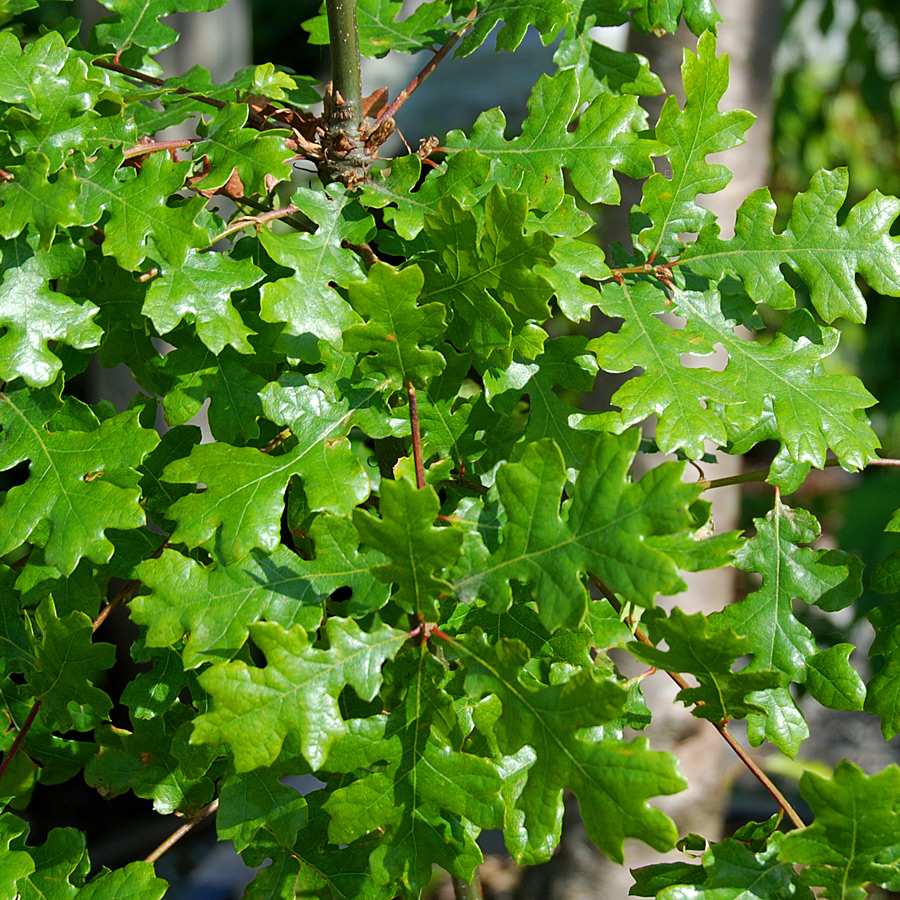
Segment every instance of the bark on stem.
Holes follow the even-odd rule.
[[[373,158],[366,154],[360,128],[363,116],[358,32],[356,17],[356,0],[325,0],[329,27],[332,70],[332,91],[330,97],[326,97],[327,131],[322,143],[322,159],[317,163],[321,180],[326,186],[333,181],[339,181],[351,188],[365,179]]]
[[[358,33],[356,14],[356,0],[327,0],[327,15],[329,28],[333,91],[340,94],[343,99],[346,118],[344,123],[346,128],[358,131],[362,120],[362,99]]]

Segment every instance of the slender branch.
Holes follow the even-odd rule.
[[[696,482],[702,490],[706,490],[738,484],[764,482],[770,473],[770,468],[709,480],[700,480]],[[873,467],[900,467],[900,459],[890,458],[876,458],[866,463],[866,468]],[[835,458],[828,458],[822,468],[830,468],[840,466],[840,461]]]
[[[370,244],[366,243],[358,244],[354,244],[345,239],[341,243],[342,248],[349,249],[358,255],[366,265],[367,269],[369,269],[380,261]]]
[[[205,807],[195,816],[175,831],[145,858],[145,862],[153,863],[157,860],[185,835],[189,833],[192,829],[211,814],[217,810],[219,803],[218,797]]]
[[[256,216],[242,216],[233,220],[225,230],[210,240],[210,246],[223,239],[249,226],[261,227],[273,221],[280,219],[288,222],[299,230],[306,232],[311,230],[297,220],[290,218],[295,212],[300,212],[299,208],[294,203],[276,210],[268,210]]]
[[[177,94],[190,97],[197,101],[219,109],[225,109],[228,105],[225,101],[203,95],[184,87],[166,85],[164,80],[124,66],[118,63],[99,59],[94,59],[91,64],[97,67],[109,70],[141,82],[158,87],[165,87]],[[260,115],[251,108],[248,114],[248,121],[261,130],[269,129],[274,126],[264,117]],[[273,127],[284,127],[282,124]]]
[[[270,453],[286,440],[292,435],[291,429],[287,428],[279,433],[260,449],[260,453]]]
[[[307,233],[315,233],[318,226],[309,220],[305,221],[293,217],[293,212],[300,212],[299,208],[292,204],[280,209],[286,210],[290,210],[291,216],[278,217],[285,223],[299,231]],[[237,206],[248,206],[262,213],[269,213],[274,211],[271,208],[260,202],[246,196],[235,200]]]
[[[409,400],[409,412],[410,418],[417,488],[421,489],[425,487],[425,480],[420,429],[419,424],[416,393],[415,387],[411,382],[407,382],[407,392]]]
[[[165,150],[173,150],[180,149],[191,146],[193,142],[188,139],[156,142],[144,145],[139,144],[124,151],[124,158],[127,159],[147,155]]]
[[[782,793],[761,768],[754,761],[730,732],[724,722],[712,723],[742,762],[776,801],[797,829],[802,829],[806,827],[802,819]]]
[[[471,26],[472,22],[470,21],[459,31],[452,35],[444,45],[436,52],[434,56],[399,94],[391,104],[379,116],[370,130],[374,131],[384,121],[392,117],[412,94],[434,70]],[[472,20],[477,12],[477,8],[468,13],[467,19]]]
[[[476,873],[471,882],[467,882],[460,878],[453,876],[452,882],[455,900],[480,900],[483,896],[481,888],[480,878],[476,869]]]
[[[752,760],[744,749],[729,731],[725,722],[711,722],[746,767],[759,781],[797,828],[805,828],[805,824],[787,799],[760,767]],[[592,582],[616,610],[620,608],[619,601],[601,579],[593,573],[588,573]],[[681,690],[687,690],[690,686],[680,673],[663,670]],[[647,646],[654,647],[656,646],[638,626],[634,633],[636,639]]]
[[[33,704],[24,722],[4,758],[0,764],[0,779],[2,779],[30,729],[39,711],[42,704],[42,699],[35,699]]]
[[[92,624],[92,633],[96,632],[110,614],[120,605],[131,600],[135,592],[142,583],[138,580],[134,579],[129,581],[103,609],[101,609],[97,617]]]
[[[165,87],[165,81],[161,79],[121,65],[117,63],[99,59],[94,59],[92,65],[116,72],[130,78],[159,87]],[[170,88],[176,93],[192,97],[198,101],[220,109],[224,108],[228,105],[223,101],[213,98],[209,98],[183,87]]]

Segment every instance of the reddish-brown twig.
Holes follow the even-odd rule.
[[[176,843],[204,819],[217,810],[219,803],[218,797],[205,807],[195,816],[176,830],[167,838],[145,858],[145,862],[153,863],[157,860]]]
[[[409,411],[412,435],[413,453],[415,467],[417,488],[421,490],[425,486],[424,463],[423,465],[421,438],[419,425],[416,390],[412,382],[407,382],[407,391],[409,402]]]
[[[191,146],[193,142],[188,139],[180,139],[182,140],[163,141],[144,144],[139,144],[133,147],[126,149],[123,154],[126,159],[128,159],[166,150],[173,150],[185,148]]]
[[[711,722],[747,768],[763,786],[797,828],[804,828],[805,824],[787,799],[761,768],[756,764],[730,732],[724,722]],[[592,582],[615,609],[619,608],[618,600],[605,584],[594,573],[588,573]],[[689,689],[690,685],[679,673],[663,670],[681,690]],[[646,636],[640,628],[636,628],[634,634],[638,641],[648,646],[655,647],[654,643]]]
[[[19,749],[35,719],[43,702],[39,699],[35,699],[33,704],[24,722],[4,758],[0,764],[0,779],[2,779],[10,764]]]
[[[389,118],[393,118],[395,114],[414,92],[434,70],[471,26],[471,21],[463,28],[454,34],[435,54],[432,58],[400,93],[395,99],[378,117],[369,131],[374,131],[384,121]],[[469,13],[467,18],[472,21],[477,11],[477,7]]]

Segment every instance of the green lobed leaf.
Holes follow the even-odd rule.
[[[245,558],[255,547],[271,554],[279,544],[285,490],[291,477],[300,474],[310,508],[345,515],[369,494],[368,478],[358,457],[354,455],[345,436],[351,411],[347,402],[333,402],[321,391],[304,384],[294,384],[288,376],[286,385],[269,384],[263,400],[269,418],[281,425],[290,423],[297,444],[282,455],[219,443],[195,446],[188,457],[171,462],[163,472],[163,480],[175,483],[206,483],[206,492],[183,496],[168,509],[167,516],[178,523],[171,541],[184,541],[189,546],[214,546],[226,564]]]
[[[42,701],[40,714],[46,724],[61,732],[70,730],[89,731],[107,717],[112,705],[109,696],[94,684],[102,671],[111,668],[115,660],[115,647],[110,643],[92,643],[92,622],[84,613],[73,612],[62,618],[58,617],[52,598],[48,598],[37,609],[35,621],[40,637],[33,640],[33,659],[27,666],[28,682],[36,697]]]
[[[813,824],[804,829],[791,832],[783,839],[780,857],[784,862],[805,865],[800,877],[802,884],[824,888],[820,895],[829,900],[862,900],[869,895],[862,883],[871,882],[895,889],[900,882],[900,849],[897,842],[900,790],[900,770],[895,764],[870,777],[852,762],[844,760],[836,766],[833,777],[826,778],[808,771],[800,778],[800,793],[815,815]]]
[[[882,719],[882,734],[887,742],[900,732],[900,604],[896,600],[871,609],[867,616],[876,632],[868,656],[881,663],[866,688],[865,711]]]
[[[323,807],[332,817],[328,832],[331,843],[348,843],[375,832],[380,838],[370,857],[370,867],[377,883],[399,880],[415,895],[430,882],[433,863],[442,866],[454,876],[470,882],[482,857],[462,820],[481,828],[499,827],[502,819],[501,774],[490,760],[456,749],[440,732],[440,721],[453,700],[439,687],[446,673],[422,643],[414,661],[404,668],[405,702],[388,716],[362,722],[357,733],[351,732],[336,749],[338,767],[349,756],[359,769],[367,761],[385,760],[388,765],[335,790]]]
[[[485,42],[499,22],[504,22],[496,37],[496,50],[514,51],[521,43],[529,26],[533,27],[540,35],[545,46],[552,42],[565,25],[569,14],[569,7],[566,0],[544,0],[540,3],[535,3],[531,0],[486,0],[477,6],[475,14],[472,18],[473,28],[465,35],[455,54],[461,57],[469,55]],[[465,15],[471,11],[464,2],[454,0],[453,9],[459,15]]]
[[[281,774],[295,774],[289,767],[277,766],[271,769],[229,775],[220,790],[216,821],[217,833],[220,840],[231,840],[237,852],[242,852],[264,836],[287,848],[292,848],[301,829],[305,828],[308,822],[307,800],[295,789],[280,782]]]
[[[127,707],[132,722],[142,719],[149,719],[162,715],[176,703],[181,692],[186,688],[195,696],[199,696],[199,688],[193,673],[186,671],[181,657],[175,650],[147,648],[145,638],[142,634],[132,645],[132,660],[141,663],[149,663],[151,667],[140,672],[127,684],[120,697],[121,704]]]
[[[264,278],[264,272],[246,260],[238,260],[217,252],[201,253],[191,249],[180,266],[164,266],[159,277],[152,281],[141,312],[152,321],[160,335],[170,332],[183,320],[196,325],[198,335],[205,345],[217,356],[227,344],[240,353],[250,354],[254,350],[246,338],[254,332],[245,323],[230,301],[233,292],[251,287]]]
[[[403,14],[402,0],[359,0],[356,13],[361,55],[370,58],[381,58],[390,51],[415,53],[420,50],[432,48],[435,43],[442,43],[449,37],[453,30],[438,25],[447,14],[449,8],[445,0],[433,0],[421,4],[410,14],[403,17],[402,21],[395,20]],[[315,45],[329,44],[328,20],[323,8],[319,15],[304,22],[301,27],[310,33],[309,42]]]
[[[505,413],[527,393],[529,405],[528,423],[525,432],[526,439],[530,442],[548,438],[554,440],[562,451],[567,466],[576,469],[583,467],[596,439],[596,433],[589,430],[591,417],[580,413],[576,407],[561,398],[556,389],[579,393],[592,391],[599,368],[595,357],[588,349],[588,339],[578,335],[563,335],[546,341],[542,353],[531,363],[524,364],[516,359],[505,371],[485,370],[484,377],[491,407]]]
[[[434,489],[428,485],[419,490],[408,480],[402,478],[396,481],[382,480],[380,490],[380,519],[363,509],[353,510],[353,521],[362,541],[390,559],[389,564],[373,568],[372,575],[381,582],[397,584],[398,589],[391,599],[403,609],[429,621],[434,621],[438,618],[437,599],[451,588],[442,575],[459,558],[463,537],[461,530],[453,527],[435,527],[434,523],[440,508],[440,501]]]
[[[563,169],[567,171],[575,189],[589,203],[618,203],[621,194],[612,172],[617,171],[638,178],[653,174],[651,156],[662,154],[664,146],[639,134],[645,127],[645,115],[633,95],[599,94],[582,113],[576,74],[573,69],[563,69],[551,78],[543,74],[536,83],[528,103],[528,114],[520,135],[508,141],[504,136],[507,121],[499,108],[481,114],[468,139],[459,130],[449,133],[444,145],[451,150],[473,149],[498,160],[493,176],[506,188],[520,191],[528,195],[529,205],[548,211],[557,208],[564,198]],[[570,131],[569,126],[577,122],[577,127]]]
[[[184,346],[168,352],[161,367],[162,374],[171,379],[168,390],[163,399],[163,411],[168,424],[177,426],[185,423],[198,414],[208,397],[208,422],[211,433],[218,440],[237,445],[253,442],[259,437],[259,419],[264,415],[260,394],[267,380],[259,373],[271,371],[254,355],[239,354],[231,347],[227,345],[217,357],[199,340],[187,339]]]
[[[78,887],[85,881],[90,865],[85,845],[85,836],[73,828],[53,828],[42,845],[28,849],[35,863],[35,870],[17,883],[18,896],[25,900],[40,900],[45,897],[63,900],[73,900],[79,892]]]
[[[757,535],[736,553],[734,565],[739,570],[760,573],[764,579],[760,589],[709,617],[713,627],[727,627],[748,638],[748,649],[755,655],[748,667],[749,671],[774,670],[782,673],[792,682],[809,684],[819,701],[833,699],[844,709],[850,696],[855,709],[861,697],[859,680],[849,665],[827,655],[816,660],[816,646],[812,633],[795,617],[792,606],[795,599],[832,611],[848,606],[861,593],[861,560],[846,553],[834,550],[814,551],[797,545],[815,541],[820,532],[819,524],[811,514],[801,509],[793,510],[779,503],[765,519],[754,519]],[[750,715],[748,719],[749,735],[752,744],[757,747],[765,737],[792,758],[810,732],[787,688],[769,689],[752,698],[766,708],[766,715]],[[832,695],[823,681],[824,673],[831,673],[832,691],[838,682],[846,687]],[[810,680],[808,668],[811,664],[821,670]]]
[[[327,834],[330,817],[323,809],[323,804],[330,793],[322,789],[307,795],[309,823],[300,833],[294,846],[287,852],[273,841],[261,844],[257,853],[243,855],[246,861],[257,865],[265,853],[271,857],[272,864],[261,869],[244,894],[245,900],[268,900],[293,894],[318,900],[391,900],[396,896],[395,884],[380,885],[375,882],[370,871],[369,860],[373,846],[372,841],[357,842],[339,849],[328,843]]]
[[[75,168],[82,189],[78,202],[84,224],[96,223],[104,216],[102,249],[105,254],[113,257],[126,270],[136,270],[146,258],[159,256],[173,267],[182,266],[191,248],[205,248],[209,243],[209,234],[196,220],[207,202],[204,197],[196,197],[171,204],[166,201],[182,189],[191,164],[172,162],[165,153],[153,153],[142,163],[139,173],[129,167],[122,167],[124,157],[121,150],[102,150],[93,162],[86,159]]]
[[[152,593],[134,598],[130,608],[135,622],[148,626],[147,643],[150,647],[172,646],[187,635],[182,655],[184,667],[194,668],[205,662],[233,658],[244,645],[251,624],[264,618],[289,628],[296,623],[313,632],[322,622],[325,599],[340,587],[352,588],[352,611],[360,613],[376,610],[387,601],[387,589],[367,578],[368,565],[383,558],[373,553],[371,561],[357,552],[355,532],[348,519],[324,515],[315,519],[310,535],[316,541],[316,559],[307,562],[281,544],[268,556],[256,550],[235,564],[204,566],[172,550],[165,550],[159,558],[144,561],[136,574]]]
[[[542,273],[543,265],[552,265],[553,238],[545,232],[524,234],[528,201],[522,193],[506,191],[495,185],[484,202],[482,222],[477,212],[465,209],[450,196],[441,200],[436,214],[425,216],[424,231],[439,250],[439,259],[425,268],[425,289],[421,299],[441,301],[450,312],[450,324],[447,335],[456,345],[469,347],[485,360],[492,356],[507,362],[513,348],[529,358],[536,356],[547,334],[536,326],[548,318],[552,287]]]
[[[188,742],[193,728],[194,710],[181,703],[176,703],[163,715],[135,721],[132,731],[110,725],[101,726],[96,733],[99,750],[85,768],[84,779],[104,797],[112,798],[131,791],[138,797],[152,800],[154,810],[163,816],[177,811],[190,818],[213,798],[214,782],[207,772],[218,754],[217,748],[191,746]]]
[[[686,101],[682,111],[675,96],[669,96],[664,104],[655,132],[656,138],[670,147],[667,157],[671,165],[671,177],[656,172],[644,184],[641,210],[651,222],[639,232],[638,240],[650,255],[673,256],[684,247],[678,236],[682,232],[697,232],[715,219],[713,213],[696,203],[697,194],[711,194],[722,190],[731,181],[731,174],[725,166],[706,163],[706,155],[737,147],[743,143],[743,135],[755,117],[744,111],[718,112],[718,106],[728,86],[728,58],[715,56],[715,39],[710,31],[701,35],[696,55],[685,49],[682,71]]]
[[[127,364],[135,381],[149,393],[164,395],[169,385],[168,380],[161,376],[160,371],[163,356],[153,342],[153,335],[142,312],[147,286],[130,272],[118,266],[111,257],[103,257],[100,248],[93,248],[86,253],[85,264],[78,274],[68,278],[68,295],[75,297],[88,297],[100,308],[93,322],[103,330],[102,343],[97,352],[97,360],[105,369],[112,369],[123,362]]]
[[[637,837],[660,851],[672,847],[677,835],[674,824],[664,813],[650,807],[647,801],[654,795],[677,793],[685,786],[672,756],[649,751],[643,737],[631,742],[593,741],[579,737],[580,730],[612,721],[623,712],[627,691],[611,680],[603,680],[590,668],[579,669],[567,682],[549,686],[522,681],[521,672],[529,654],[518,641],[503,640],[490,647],[477,633],[457,646],[467,671],[466,689],[476,696],[494,693],[502,705],[502,714],[490,724],[501,753],[512,754],[527,746],[534,751],[534,761],[523,776],[525,784],[515,802],[516,814],[504,829],[508,848],[517,861],[528,864],[547,860],[559,841],[563,807],[563,787],[569,787],[578,798],[588,836],[613,860],[622,861],[624,838]]]
[[[333,741],[346,732],[346,724],[339,711],[338,698],[345,685],[350,685],[363,700],[372,700],[381,685],[381,663],[395,655],[409,635],[382,624],[365,633],[353,620],[330,617],[325,626],[329,648],[314,647],[308,635],[299,624],[288,631],[275,622],[253,623],[249,635],[267,660],[264,668],[249,666],[242,661],[215,664],[200,676],[201,685],[213,698],[213,709],[195,719],[192,743],[227,744],[234,754],[235,770],[239,773],[274,764],[288,735],[301,746],[303,754],[313,771],[323,766]]]
[[[43,41],[40,51],[32,53],[22,66],[34,78],[27,86],[21,101],[6,112],[4,125],[16,150],[22,154],[34,152],[47,157],[50,172],[57,172],[75,149],[90,153],[103,144],[120,143],[136,136],[121,117],[102,117],[93,107],[102,99],[112,100],[115,95],[107,89],[103,76],[95,69],[89,70],[85,61],[66,48],[58,48],[62,40],[58,35],[55,40]],[[18,85],[13,85],[13,93],[20,93]]]
[[[55,380],[62,367],[60,356],[48,348],[48,342],[53,341],[80,349],[95,347],[100,343],[102,331],[92,320],[99,310],[91,301],[74,298],[54,289],[58,279],[76,276],[84,262],[84,251],[69,243],[59,242],[47,250],[40,249],[37,232],[30,230],[28,234],[9,241],[0,241],[2,256],[0,263],[0,323],[6,331],[0,338],[0,379],[11,381],[19,377],[33,387],[45,387]]]
[[[628,7],[634,10],[632,17],[633,25],[644,33],[661,32],[676,33],[681,16],[694,34],[700,35],[705,31],[714,32],[718,23],[722,21],[711,0],[636,0],[629,0]]]
[[[651,866],[635,872],[640,889],[633,888],[630,893],[640,896],[653,896],[661,900],[812,900],[813,894],[800,883],[800,879],[794,867],[778,858],[782,835],[776,834],[761,851],[756,851],[741,841],[731,839],[713,844],[703,854],[701,867],[679,863]]]
[[[10,813],[5,812],[0,815],[0,893],[5,897],[18,897],[17,885],[34,871],[35,865],[33,858],[27,851],[19,849],[10,849],[10,843],[27,831],[29,826],[20,817]]]
[[[750,640],[729,628],[711,631],[709,619],[702,613],[689,615],[676,607],[668,618],[643,616],[642,623],[647,623],[648,635],[655,645],[664,639],[668,649],[632,642],[626,648],[637,658],[664,671],[693,674],[700,686],[680,690],[676,698],[686,705],[695,704],[691,714],[716,723],[746,717],[749,713],[765,714],[765,709],[748,697],[749,693],[780,687],[782,676],[776,671],[750,670],[746,667],[737,672],[732,671],[733,663],[750,649]]]
[[[671,302],[657,287],[647,282],[605,285],[599,305],[606,314],[626,319],[617,334],[609,333],[589,343],[603,370],[624,373],[639,365],[645,370],[617,391],[612,402],[621,407],[624,424],[638,423],[654,413],[660,414],[655,438],[661,450],[672,452],[679,448],[692,458],[702,457],[705,441],[731,445],[728,452],[743,453],[760,440],[777,439],[783,444],[782,458],[793,466],[824,466],[827,450],[832,448],[844,468],[855,471],[873,458],[879,442],[862,413],[875,400],[856,377],[823,373],[821,362],[836,351],[840,336],[836,330],[817,326],[805,310],[797,310],[786,319],[773,340],[766,345],[736,335],[734,326],[743,318],[717,291],[700,292],[673,288]],[[712,354],[719,343],[728,354],[728,363],[724,371],[684,366],[681,361],[683,354],[701,358]],[[769,479],[791,491],[799,484],[790,468],[780,471],[776,465]],[[688,319],[684,329],[674,328],[656,316],[670,311]]]
[[[39,74],[43,74],[48,70],[59,72],[69,55],[69,51],[62,36],[57,31],[49,31],[34,41],[24,45],[12,30],[7,29],[0,33],[0,95],[5,104],[26,104],[34,107],[34,93]]]
[[[441,165],[426,171],[423,178],[421,159],[414,153],[395,159],[389,169],[373,170],[367,182],[360,186],[360,201],[365,207],[383,209],[384,221],[391,226],[402,239],[411,241],[421,232],[426,214],[437,214],[440,200],[446,197],[453,197],[465,208],[471,207],[490,190],[492,161],[487,157],[473,150],[465,150],[448,156]],[[381,242],[391,234],[382,230],[375,237]]]
[[[93,877],[78,893],[78,900],[162,900],[169,886],[163,879],[156,877],[152,864],[142,861],[135,861],[113,871],[104,871]]]
[[[247,194],[268,195],[276,184],[291,178],[291,168],[288,161],[296,155],[285,146],[285,138],[291,136],[288,129],[270,129],[263,131],[245,127],[250,110],[248,103],[228,103],[214,114],[208,122],[201,120],[197,127],[200,140],[192,146],[194,160],[204,160],[204,176],[192,186],[199,191],[215,190],[229,183],[229,194],[236,198]],[[240,187],[234,180],[236,174]]]
[[[415,303],[425,281],[420,267],[414,266],[399,271],[383,263],[377,263],[369,270],[366,282],[352,282],[349,289],[349,303],[366,322],[352,325],[343,332],[342,348],[347,352],[366,354],[360,361],[360,371],[386,375],[392,387],[401,388],[408,384],[421,387],[432,376],[439,374],[444,365],[444,358],[436,350],[420,348],[420,343],[433,341],[444,333],[446,310],[442,303],[430,303],[420,306]]]
[[[628,18],[624,11],[585,0],[567,0],[570,11],[565,33],[554,56],[554,62],[561,68],[575,68],[581,102],[588,102],[600,93],[607,92],[652,96],[663,92],[663,86],[658,76],[650,71],[647,59],[641,55],[607,47],[591,36],[592,29],[596,27],[622,25]]]
[[[81,188],[72,169],[62,168],[51,181],[48,158],[40,153],[28,153],[25,158],[25,164],[8,168],[9,179],[0,186],[0,234],[5,238],[16,237],[28,224],[34,224],[40,236],[40,250],[49,250],[57,228],[81,223],[81,218],[76,204]]]
[[[865,322],[866,304],[856,280],[856,272],[863,276],[873,289],[885,295],[900,296],[900,237],[891,235],[891,226],[900,214],[900,200],[874,192],[851,208],[842,224],[836,222],[846,200],[849,183],[847,169],[833,171],[821,170],[813,176],[808,191],[795,197],[790,220],[782,233],[774,233],[775,206],[767,189],[761,189],[749,195],[738,210],[734,238],[721,240],[717,224],[707,225],[682,258],[695,271],[718,280],[726,271],[740,275],[752,300],[783,310],[796,306],[795,294],[779,268],[788,264],[808,286],[811,304],[827,323],[842,316],[853,322]]]
[[[210,11],[223,5],[228,0],[101,0],[102,5],[116,14],[115,20],[105,19],[95,26],[95,32],[100,43],[110,45],[116,49],[116,59],[125,50],[134,45],[145,48],[151,53],[156,53],[178,40],[178,32],[158,20],[177,11]]]
[[[29,479],[7,493],[0,508],[0,556],[31,540],[43,545],[46,562],[68,576],[83,556],[101,564],[109,561],[115,548],[105,533],[109,528],[140,528],[146,519],[140,504],[139,475],[135,468],[159,440],[155,433],[139,426],[137,409],[115,416],[89,431],[54,430],[47,426],[56,410],[57,394],[50,389],[37,393],[21,390],[0,394],[0,469],[6,470],[25,460],[29,462]],[[40,539],[36,531],[49,521],[49,533]]]
[[[509,584],[511,578],[529,584],[543,624],[552,631],[560,627],[577,628],[586,616],[588,598],[582,579],[587,570],[597,575],[609,588],[626,600],[651,607],[656,593],[672,594],[684,588],[671,557],[656,548],[653,537],[689,531],[688,505],[697,497],[697,487],[681,483],[682,464],[668,463],[650,471],[636,485],[627,477],[640,440],[637,430],[620,435],[598,435],[571,492],[571,500],[561,509],[561,495],[567,479],[563,457],[555,443],[545,440],[529,444],[519,462],[503,465],[497,473],[497,488],[507,516],[498,550],[483,553],[469,573],[453,582],[454,592],[464,599],[480,595],[494,613],[506,610],[512,601]]]
[[[292,202],[318,227],[314,233],[276,234],[265,229],[259,232],[260,243],[274,261],[295,271],[293,276],[266,283],[262,289],[260,315],[265,322],[285,323],[285,333],[292,335],[311,334],[337,345],[344,329],[359,322],[359,318],[331,284],[346,288],[350,283],[365,277],[365,269],[361,259],[347,244],[360,245],[369,240],[374,232],[374,221],[369,213],[339,185],[331,185],[328,193],[302,188],[293,195]]]

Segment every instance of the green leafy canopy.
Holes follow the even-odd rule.
[[[111,870],[90,859],[86,830],[36,806],[79,785],[119,804],[197,823],[215,812],[217,835],[257,869],[246,898],[420,899],[442,869],[467,897],[477,893],[481,831],[497,830],[517,864],[545,863],[561,843],[565,791],[576,798],[589,839],[619,863],[633,840],[700,856],[637,870],[632,894],[674,900],[864,898],[869,883],[900,891],[897,767],[870,775],[849,761],[799,780],[812,820],[805,826],[773,787],[772,817],[713,844],[680,830],[662,807],[694,768],[639,731],[656,715],[642,688],[669,671],[697,723],[732,738],[727,722],[745,718],[750,743],[793,758],[811,731],[814,707],[879,716],[886,739],[900,731],[900,624],[896,551],[868,579],[884,600],[855,607],[866,581],[860,558],[826,543],[799,490],[813,469],[859,470],[875,462],[883,429],[853,362],[867,315],[900,294],[899,200],[877,192],[857,198],[847,170],[819,171],[792,201],[758,190],[742,201],[729,239],[701,198],[722,191],[733,176],[717,155],[742,143],[754,116],[725,106],[729,62],[715,47],[719,16],[710,0],[429,0],[408,14],[400,0],[327,1],[301,24],[315,45],[332,44],[328,17],[370,57],[422,52],[416,86],[453,51],[461,68],[495,46],[498,75],[532,28],[545,46],[548,65],[516,107],[490,109],[410,153],[379,144],[393,121],[407,136],[420,130],[403,103],[376,91],[360,108],[338,60],[332,87],[266,62],[216,85],[203,67],[172,73],[156,55],[177,40],[175,12],[203,17],[226,0],[110,0],[88,35],[42,0],[0,3],[0,785],[0,897],[160,900],[167,888],[143,847]],[[722,528],[711,507],[710,454],[737,456],[771,442],[775,455],[760,493],[746,534]],[[647,58],[605,45],[606,28],[628,24],[644,34],[674,32],[682,21],[697,38],[684,53],[682,101],[668,95],[657,118],[641,102],[665,90]],[[750,580],[738,601],[684,613],[687,573],[728,569]],[[859,666],[848,621],[866,612],[876,632],[869,669]],[[132,394],[107,389],[111,370],[131,372]],[[631,230],[610,240],[597,224],[627,217]],[[621,210],[625,179],[639,182],[633,209]],[[302,796],[289,778],[312,775],[319,786]]]

